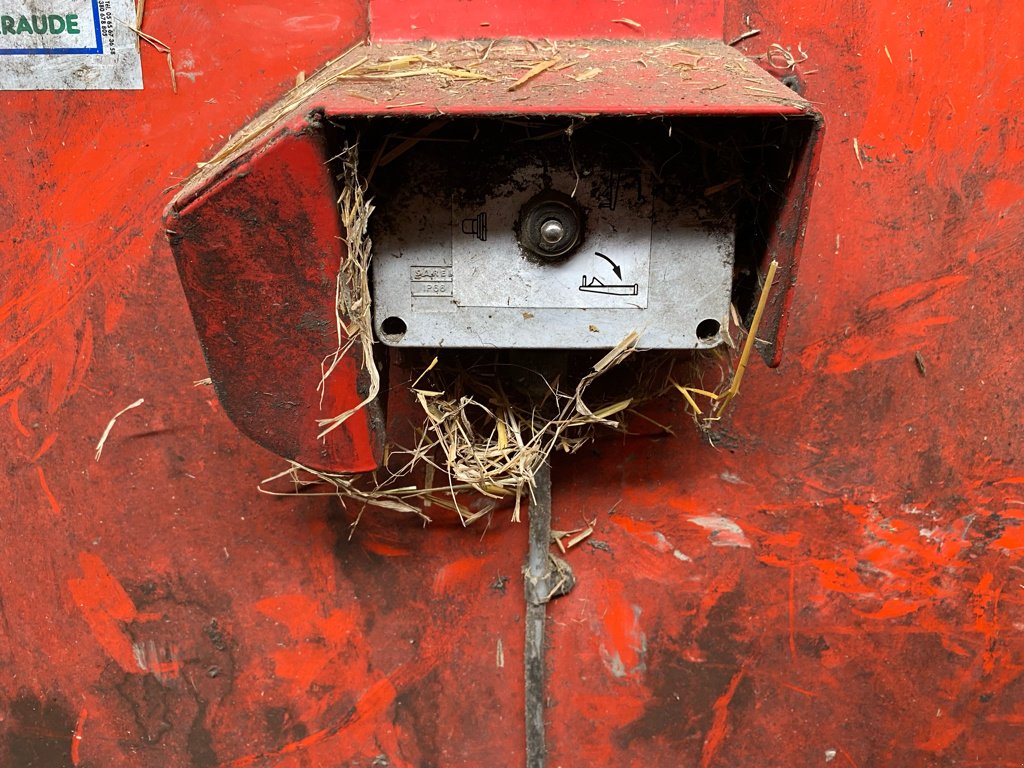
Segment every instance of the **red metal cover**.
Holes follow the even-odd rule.
[[[329,376],[324,377],[324,362],[343,340],[335,316],[336,276],[344,248],[333,180],[326,166],[327,150],[318,122],[297,121],[231,165],[229,172],[206,186],[179,195],[167,216],[167,227],[183,285],[217,394],[230,418],[242,432],[273,452],[312,468],[356,473],[376,469],[383,448],[379,406],[374,402],[320,439],[318,419],[333,417],[357,405],[366,391],[360,350],[354,346]]]

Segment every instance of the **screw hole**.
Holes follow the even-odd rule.
[[[380,329],[382,335],[393,341],[398,341],[407,333],[407,324],[402,318],[395,316],[389,316],[382,321]]]
[[[781,78],[781,83],[798,94],[799,95],[803,95],[804,88],[802,82],[798,76],[794,75],[788,75]]]
[[[719,321],[712,319],[705,319],[699,323],[696,329],[696,334],[699,340],[706,343],[715,340],[721,329],[721,325]]]

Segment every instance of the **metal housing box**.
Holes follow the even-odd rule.
[[[728,315],[734,267],[735,214],[722,198],[706,197],[688,165],[701,153],[671,137],[672,122],[655,125],[569,123],[569,128],[541,120],[508,126],[499,121],[473,121],[472,126],[450,131],[450,138],[414,148],[399,169],[381,170],[373,177],[376,209],[372,223],[374,320],[380,340],[394,346],[585,349],[611,347],[633,330],[641,333],[643,347],[671,350],[717,345]],[[555,261],[543,258],[522,243],[522,213],[549,194],[561,195],[579,211],[581,233],[576,247]],[[664,142],[637,141],[652,132],[663,134]]]

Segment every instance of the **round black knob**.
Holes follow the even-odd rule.
[[[564,261],[581,242],[583,237],[583,211],[574,199],[562,193],[549,190],[530,199],[521,210],[517,227],[517,234],[520,243],[527,252],[549,262]]]

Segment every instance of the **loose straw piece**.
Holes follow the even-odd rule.
[[[744,344],[736,371],[729,387],[720,399],[718,409],[719,415],[723,412],[735,396],[739,394],[740,386],[756,341],[756,336],[767,302],[778,266],[778,262],[773,260],[770,264],[761,293],[757,307],[749,329],[747,338]]]
[[[578,82],[584,82],[594,78],[602,72],[602,68],[592,67],[573,77],[574,80]]]
[[[96,446],[95,459],[98,463],[100,459],[104,445],[114,425],[118,418],[128,411],[140,406],[145,402],[143,397],[138,399],[117,413],[111,418],[102,434]]]
[[[507,91],[515,91],[548,69],[558,64],[561,60],[560,55],[553,58],[539,63],[532,67],[529,71],[510,86]]]
[[[705,397],[711,402],[712,413],[703,418],[703,427],[707,427],[713,422],[719,420],[731,402],[739,393],[741,384],[756,342],[756,335],[763,316],[778,267],[777,261],[773,260],[769,266],[754,315],[743,346],[738,364],[727,388],[721,393],[681,385],[674,379],[670,377],[669,381],[681,394],[691,408],[695,416],[704,416],[703,412],[698,405],[693,395]]]

